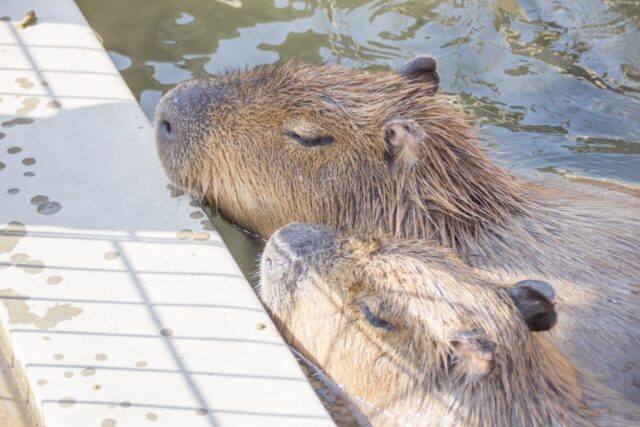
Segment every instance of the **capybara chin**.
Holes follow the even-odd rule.
[[[513,283],[528,278],[553,282],[562,314],[550,338],[575,365],[583,367],[613,391],[620,391],[629,405],[640,405],[640,200],[555,180],[531,182],[516,178],[488,158],[466,117],[436,92],[438,82],[435,59],[418,56],[396,73],[372,73],[331,65],[317,66],[293,62],[189,81],[174,88],[160,101],[155,120],[158,153],[168,174],[176,184],[215,203],[221,214],[240,226],[266,237],[282,226],[295,221],[318,223],[366,234],[428,240],[454,251],[469,265],[491,280]]]
[[[593,424],[596,413],[585,405],[575,370],[564,356],[540,335],[532,332],[551,329],[556,319],[553,288],[546,282],[524,281],[508,288],[487,282],[445,250],[421,241],[364,239],[346,235],[318,225],[295,223],[282,228],[269,239],[261,260],[260,297],[271,312],[287,341],[316,363],[351,396],[374,425],[487,426],[581,426]]]

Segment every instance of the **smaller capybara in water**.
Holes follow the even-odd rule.
[[[489,280],[514,283],[529,278],[553,282],[562,314],[548,338],[576,365],[623,398],[630,407],[640,408],[640,200],[556,179],[532,181],[516,177],[490,159],[465,115],[439,94],[435,59],[417,56],[395,73],[373,73],[331,65],[318,66],[292,62],[187,81],[165,95],[157,108],[155,124],[158,154],[168,175],[178,185],[215,203],[221,214],[242,227],[267,237],[280,227],[295,221],[318,223],[371,235],[388,234],[401,238],[420,239],[448,248]]]
[[[281,228],[268,241],[261,259],[259,294],[288,342],[317,364],[352,397],[374,425],[537,426],[634,425],[640,418],[615,395],[604,395],[587,373],[577,371],[567,358],[538,331],[550,330],[556,322],[555,291],[546,281],[524,280],[510,287],[493,283],[481,277],[449,251],[419,240],[360,238],[319,225],[294,223]]]
[[[534,331],[549,330],[555,323],[554,290],[547,282],[525,281],[510,287],[501,287],[481,279],[451,254],[420,241],[372,240],[350,237],[322,226],[296,223],[286,226],[270,237],[262,257],[260,271],[260,295],[288,342],[323,369],[355,402],[374,425],[485,426],[581,426],[593,424],[595,413],[585,405],[576,372],[570,363],[555,347]]]

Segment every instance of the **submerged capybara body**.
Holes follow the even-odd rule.
[[[166,171],[176,184],[214,202],[222,214],[242,227],[268,237],[275,229],[293,221],[313,222],[371,235],[386,234],[401,238],[425,239],[450,249],[487,278],[505,283],[531,278],[554,282],[560,319],[550,338],[578,368],[613,390],[621,392],[629,405],[640,405],[640,202],[630,197],[554,180],[538,183],[518,179],[489,159],[465,117],[433,90],[437,79],[434,60],[420,57],[408,63],[399,73],[370,73],[337,66],[316,66],[292,62],[279,66],[267,66],[184,83],[165,96],[158,107],[156,119],[158,151]]]
[[[260,296],[270,310],[287,341],[321,367],[356,402],[374,425],[473,426],[586,426],[598,421],[616,423],[611,417],[596,418],[597,412],[589,409],[575,370],[564,356],[540,334],[531,332],[551,329],[556,321],[552,287],[543,282],[525,281],[509,288],[487,282],[445,250],[415,240],[361,239],[312,224],[290,224],[273,235],[267,244],[261,260]]]

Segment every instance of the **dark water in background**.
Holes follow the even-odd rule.
[[[536,171],[607,180],[635,185],[640,184],[640,1],[606,0],[385,1],[285,0],[76,0],[89,21],[104,40],[104,44],[150,118],[161,94],[183,80],[229,69],[267,63],[294,57],[307,61],[337,63],[375,71],[395,69],[417,53],[430,53],[439,60],[442,92],[453,96],[464,109],[473,113],[495,152],[494,157],[505,166],[519,171]],[[251,275],[260,245],[219,218],[213,220],[246,275]]]

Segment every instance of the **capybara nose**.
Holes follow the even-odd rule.
[[[313,224],[293,223],[283,227],[274,233],[267,243],[261,259],[261,280],[267,283],[280,283],[289,286],[295,286],[305,273],[316,257],[322,254],[326,249],[330,248],[334,240],[334,232],[326,227]]]
[[[180,84],[163,96],[155,111],[155,127],[156,143],[164,144],[186,143],[202,137],[212,111],[215,107],[215,103],[221,101],[220,90],[211,79],[192,79]]]

